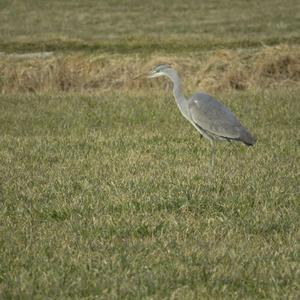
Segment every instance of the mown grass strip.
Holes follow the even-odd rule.
[[[217,39],[196,40],[191,38],[185,39],[172,39],[164,40],[157,38],[146,38],[148,39],[131,38],[120,40],[87,41],[78,39],[56,39],[48,40],[26,41],[20,41],[0,42],[0,51],[8,53],[16,53],[42,51],[96,51],[106,53],[111,53],[128,54],[134,52],[142,53],[165,52],[171,53],[192,52],[213,50],[222,48],[229,49],[246,48],[259,47],[262,45],[272,46],[284,43],[292,45],[296,45],[300,44],[300,36],[292,35],[294,36],[280,37],[276,36],[263,39],[243,39],[239,40],[231,39],[227,40]]]

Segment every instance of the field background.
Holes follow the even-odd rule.
[[[300,287],[299,148],[300,39],[300,2],[291,0],[281,1],[195,1],[133,1],[6,1],[2,0],[0,7],[0,299],[300,299]],[[206,90],[220,98],[257,137],[257,144],[252,149],[236,144],[218,144],[214,171],[210,167],[210,146],[180,115],[172,97],[170,84],[167,79],[147,80],[144,75],[153,65],[161,62],[172,63],[181,73],[187,95],[197,90]]]

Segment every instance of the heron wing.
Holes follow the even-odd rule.
[[[207,94],[203,93],[197,93],[192,96],[189,100],[189,110],[191,118],[195,125],[199,127],[205,131],[211,134],[221,137],[232,139],[239,139],[242,125],[232,112],[219,102],[213,97]]]

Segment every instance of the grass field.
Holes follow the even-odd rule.
[[[186,1],[158,1],[69,1],[1,1],[0,8],[0,171],[0,299],[300,299],[300,225],[299,134],[300,88],[299,1]],[[147,81],[143,76],[133,79],[159,61],[170,61],[181,71],[187,94],[198,89],[206,89],[220,98],[257,137],[257,144],[252,149],[236,144],[217,144],[215,169],[210,169],[210,145],[182,118],[174,102],[167,80]],[[32,52],[41,50],[54,51],[43,56]]]
[[[155,51],[163,51],[168,54],[182,52],[224,48],[255,47],[265,44],[277,44],[281,42],[300,44],[299,28],[300,24],[300,5],[298,0],[288,0],[284,2],[277,0],[254,1],[240,0],[224,0],[198,1],[194,0],[152,1],[128,0],[119,1],[111,0],[90,0],[82,1],[74,0],[64,1],[54,0],[50,1],[20,0],[2,0],[0,4],[0,26],[1,48],[6,51],[41,50],[83,50],[122,53],[151,53]]]

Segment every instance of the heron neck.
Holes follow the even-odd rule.
[[[175,70],[173,70],[167,74],[170,79],[172,80],[173,84],[173,94],[175,98],[177,105],[184,117],[189,120],[188,105],[188,103],[185,97],[182,93],[182,87],[181,80],[178,74]]]

